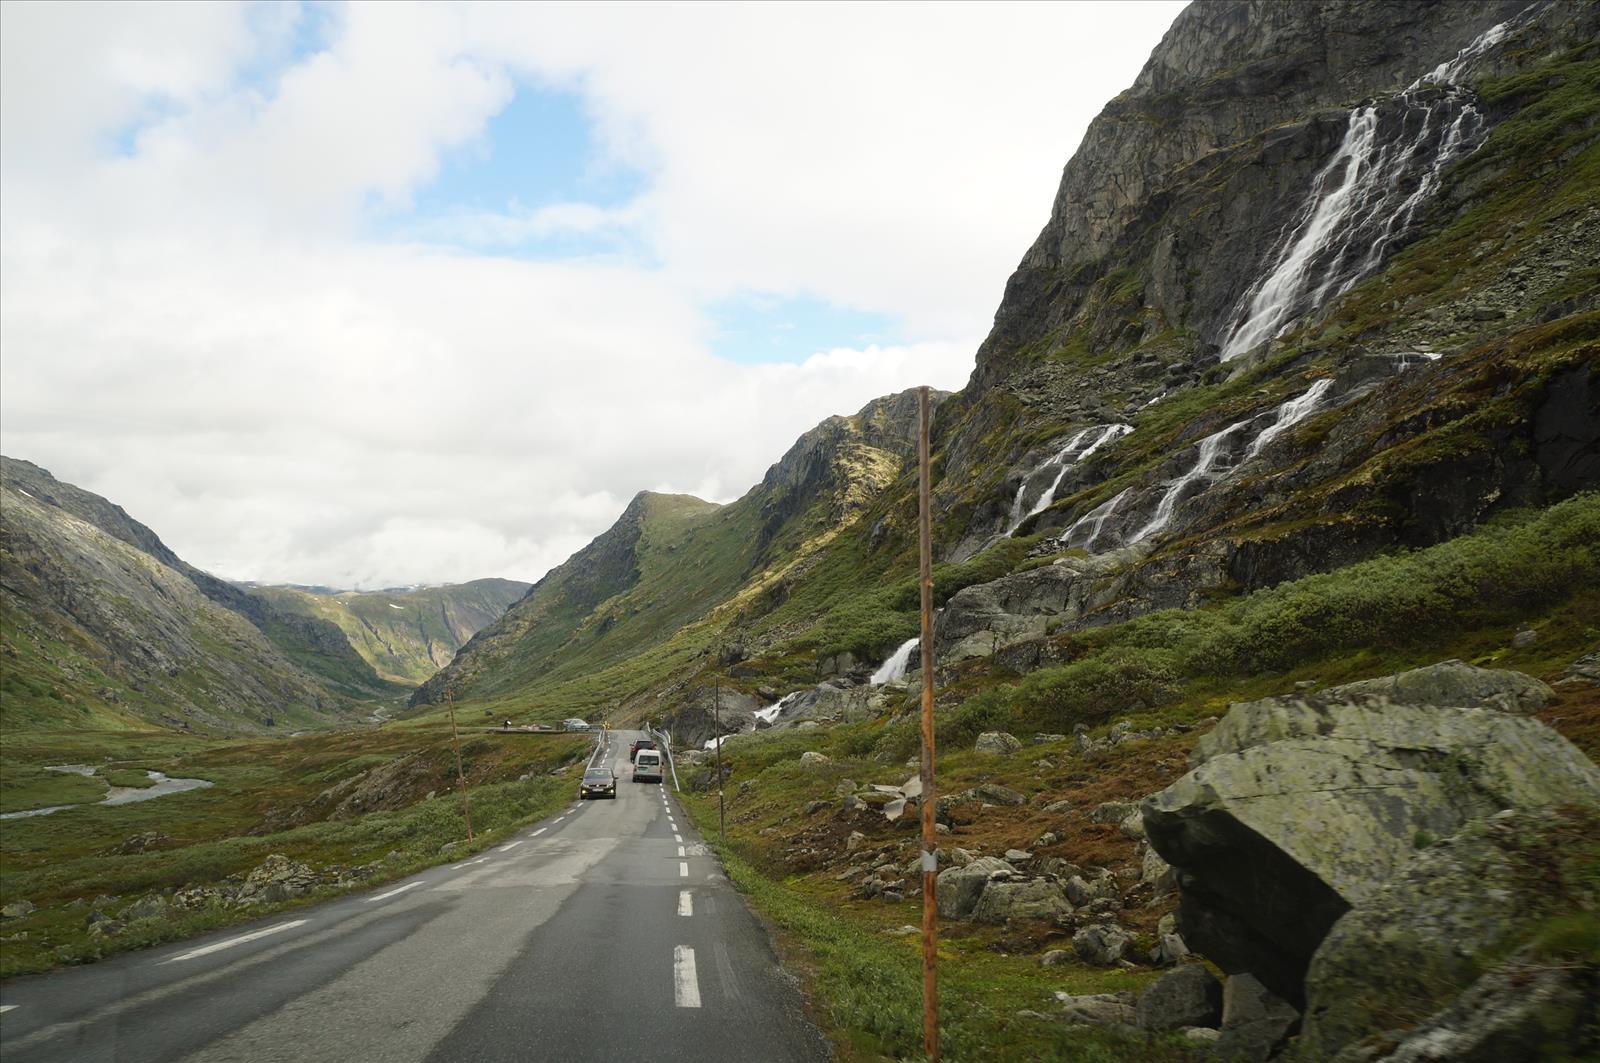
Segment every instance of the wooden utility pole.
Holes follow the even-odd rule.
[[[461,795],[469,843],[474,837],[470,814],[470,803],[462,765],[459,737],[453,705],[453,698],[446,687],[447,703],[451,723],[456,766],[458,775],[458,785]]]
[[[720,750],[722,739],[720,731],[720,679],[714,679],[714,697],[713,701],[715,764],[717,779],[719,810],[719,841],[725,842],[725,814],[723,777]]]
[[[920,802],[922,836],[923,906],[922,931],[924,1018],[924,1050],[929,1063],[939,1062],[936,887],[937,883],[936,830],[935,810],[934,653],[932,618],[931,479],[929,388],[919,387],[919,519],[921,611],[921,670],[922,674]]]

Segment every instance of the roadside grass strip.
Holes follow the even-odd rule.
[[[676,946],[674,956],[674,985],[675,1005],[681,1008],[700,1008],[701,1004],[694,949],[684,946]]]
[[[301,919],[279,924],[185,952],[179,955],[159,962],[160,965],[184,961],[230,948],[304,925],[308,920]]]
[[[372,897],[367,898],[367,903],[371,903],[392,897],[423,885],[424,883],[420,881],[416,881]],[[479,862],[488,859],[482,857]]]

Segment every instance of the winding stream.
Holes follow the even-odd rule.
[[[71,808],[101,805],[121,805],[144,801],[171,794],[211,787],[214,783],[200,779],[172,778],[159,771],[146,770],[146,774],[154,783],[147,787],[129,787],[109,786],[107,793],[99,802],[67,804],[0,814],[0,820],[23,818],[45,815]],[[46,766],[46,770],[57,771],[95,777],[95,768],[84,765]]]

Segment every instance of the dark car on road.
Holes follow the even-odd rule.
[[[593,797],[616,797],[617,775],[610,767],[593,767],[585,771],[580,788],[580,799],[587,799]]]
[[[642,749],[657,749],[656,741],[648,739],[641,739],[633,742],[630,746],[630,762],[635,760],[638,752]]]

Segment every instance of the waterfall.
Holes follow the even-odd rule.
[[[1023,477],[1013,502],[1009,523],[1004,534],[1010,536],[1025,520],[1047,509],[1055,499],[1055,493],[1068,472],[1072,467],[1088,458],[1103,445],[1120,438],[1133,430],[1132,426],[1120,423],[1084,429],[1072,436],[1057,453],[1040,464]],[[1030,481],[1054,467],[1055,477],[1030,508],[1024,513],[1025,500]]]
[[[1312,414],[1317,408],[1323,396],[1333,384],[1332,378],[1324,378],[1315,382],[1307,392],[1282,404],[1278,409],[1275,421],[1262,431],[1249,446],[1243,460],[1252,459],[1269,443],[1279,435]]]
[[[1203,439],[1199,444],[1197,461],[1190,470],[1169,484],[1150,520],[1126,541],[1132,543],[1139,542],[1161,530],[1169,523],[1184,492],[1192,484],[1202,479],[1209,479],[1219,464],[1224,453],[1223,444],[1232,435],[1249,424],[1247,420],[1235,423]]]
[[[802,693],[802,691],[795,691],[783,697],[771,706],[756,711],[753,715],[769,724],[775,723],[782,713],[785,707]]]
[[[871,676],[870,682],[875,685],[896,682],[904,678],[907,672],[910,655],[920,642],[920,635],[907,640],[896,649]]]
[[[1132,488],[1126,488],[1111,499],[1093,509],[1071,525],[1060,538],[1060,542],[1069,548],[1081,547],[1093,553],[1094,549],[1093,545],[1107,519],[1113,514],[1120,503],[1129,493]]]
[[[1296,320],[1343,294],[1380,265],[1395,242],[1404,235],[1417,211],[1437,190],[1443,170],[1454,159],[1478,147],[1487,121],[1473,104],[1474,96],[1457,83],[1469,63],[1505,37],[1514,21],[1493,26],[1447,62],[1425,74],[1392,99],[1351,110],[1344,137],[1333,157],[1314,177],[1303,208],[1288,232],[1268,274],[1245,294],[1220,353],[1224,362],[1284,333]]]

